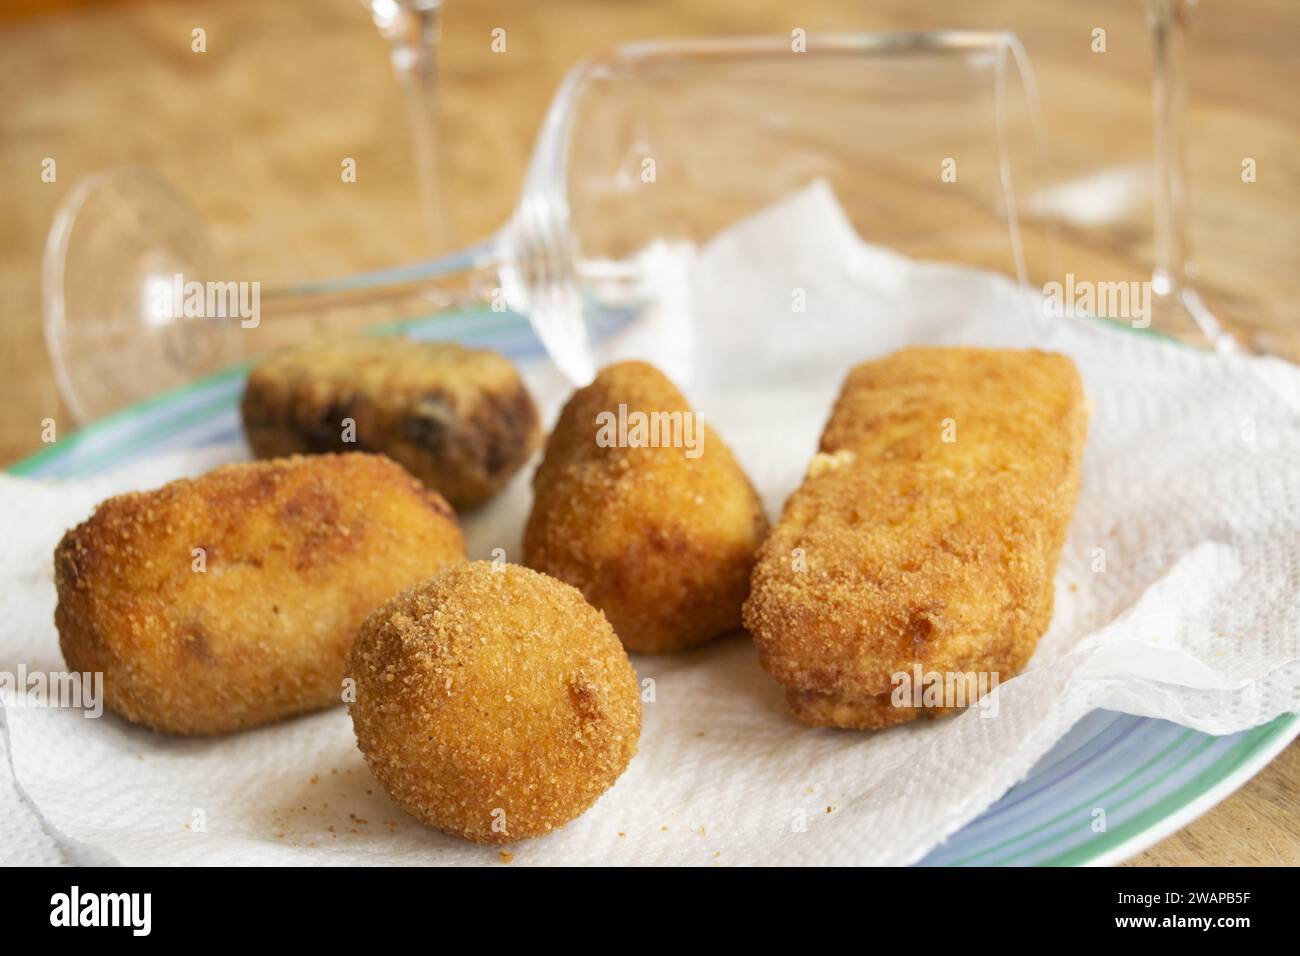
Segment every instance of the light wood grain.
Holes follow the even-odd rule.
[[[53,211],[78,177],[109,166],[133,164],[155,169],[188,192],[238,266],[268,281],[330,275],[408,260],[427,252],[401,109],[383,44],[357,0],[254,0],[102,3],[19,0],[0,12],[0,176],[4,195],[0,259],[0,463],[39,449],[41,419],[69,420],[54,385],[40,330],[39,263]],[[1037,68],[1059,182],[1128,170],[1142,183],[1150,161],[1150,50],[1138,0],[1000,0],[971,4],[879,0],[864,3],[727,3],[567,0],[448,0],[442,57],[448,177],[456,229],[462,239],[484,236],[509,214],[544,110],[560,78],[575,61],[626,40],[650,37],[953,27],[1015,29]],[[1295,45],[1300,38],[1300,5],[1283,0],[1202,0],[1193,47],[1190,179],[1195,206],[1191,240],[1201,255],[1200,285],[1219,312],[1282,354],[1300,355],[1300,286],[1294,259],[1300,244],[1300,99]],[[1136,865],[1300,863],[1300,747],[1293,745],[1251,783],[1198,821],[1134,859]],[[1151,266],[1150,195],[1142,188],[1128,207],[1106,222],[1065,226],[1063,260],[1080,278],[1141,279]],[[918,201],[911,210],[919,229],[943,227],[941,207]],[[342,156],[357,158],[359,182],[342,187],[337,171]],[[498,25],[508,31],[508,53],[493,55],[489,33]],[[200,25],[208,32],[208,53],[190,52],[190,31]],[[58,160],[58,182],[40,182],[41,160]],[[1241,182],[1242,158],[1257,160],[1258,183]],[[1089,50],[1094,27],[1107,29],[1107,53]]]

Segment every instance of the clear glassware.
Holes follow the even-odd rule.
[[[361,0],[382,37],[390,43],[390,57],[399,85],[413,147],[422,211],[431,239],[430,252],[439,253],[453,248],[454,229],[447,201],[443,163],[438,71],[437,67],[443,0]]]
[[[1154,267],[1152,277],[1152,325],[1158,330],[1223,351],[1235,351],[1240,345],[1203,300],[1191,280],[1196,270],[1186,242],[1188,197],[1186,170],[1186,58],[1188,19],[1196,0],[1145,0],[1146,18],[1153,44],[1154,160],[1155,178]]]
[[[999,271],[1032,288],[1058,272],[1049,224],[1020,217],[1018,200],[1049,180],[1032,76],[1019,41],[1008,33],[952,32],[805,36],[796,31],[788,38],[641,42],[573,67],[557,92],[541,130],[515,212],[494,235],[449,255],[412,265],[261,291],[258,326],[226,318],[174,319],[149,308],[148,293],[178,275],[203,283],[255,279],[230,274],[181,197],[145,173],[105,173],[76,189],[56,219],[46,254],[45,325],[58,380],[73,413],[84,419],[266,348],[376,321],[427,314],[435,291],[453,308],[483,305],[524,313],[561,373],[580,385],[600,364],[632,354],[646,358],[646,337],[626,334],[654,312],[666,270],[721,229],[821,178],[830,184],[861,238],[917,258],[954,261]]]

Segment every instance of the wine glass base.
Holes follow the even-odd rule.
[[[1152,298],[1150,328],[1191,344],[1226,354],[1246,351],[1245,343],[1225,327],[1196,291],[1190,287],[1177,287],[1163,294],[1157,291]]]
[[[186,201],[155,175],[139,170],[126,169],[101,172],[79,183],[58,212],[47,243],[43,269],[43,325],[47,347],[60,392],[74,419],[82,423],[236,361],[240,344],[229,331],[239,323],[211,320],[178,303],[194,282],[213,278],[215,255],[201,220]]]

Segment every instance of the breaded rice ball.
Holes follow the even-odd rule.
[[[577,391],[563,409],[534,478],[534,504],[524,534],[524,563],[576,586],[592,604],[604,612],[628,651],[661,652],[684,649],[738,628],[756,552],[768,527],[759,497],[729,448],[696,414],[678,388],[656,368],[644,362],[623,362],[603,369],[591,385]]]
[[[463,537],[448,503],[385,457],[355,453],[226,465],[193,480],[177,480],[156,490],[113,497],[102,503],[91,518],[66,533],[53,555],[58,601],[55,616],[63,655],[71,671],[103,672],[106,707],[124,718],[164,732],[210,734],[242,729],[343,702],[344,659],[357,627],[372,610],[403,589],[464,558]]]
[[[482,843],[502,843],[541,835],[559,828],[583,813],[617,780],[636,751],[642,718],[636,674],[607,620],[573,588],[543,574],[515,565],[476,562],[456,566],[402,593],[366,619],[353,645],[347,671],[357,682],[351,712],[358,744],[373,774],[391,797],[413,816],[449,834]]]

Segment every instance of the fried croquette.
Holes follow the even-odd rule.
[[[242,402],[242,414],[249,443],[257,457],[363,450],[382,453],[397,461],[458,508],[474,507],[494,496],[531,456],[540,442],[539,414],[513,363],[498,353],[449,343],[418,342],[392,337],[348,340],[289,350],[269,357],[251,372]]]
[[[370,612],[406,587],[464,559],[463,537],[450,506],[391,461],[379,456],[355,453],[226,465],[193,480],[177,480],[154,491],[116,496],[101,503],[91,518],[66,533],[53,555],[58,599],[55,615],[62,652],[71,671],[103,672],[106,706],[126,719],[165,732],[209,735],[246,728],[342,702],[344,661],[356,629]]]
[[[481,843],[502,843],[541,835],[561,827],[584,812],[618,779],[635,753],[640,732],[641,706],[635,672],[607,620],[571,586],[521,566],[478,562],[456,566],[398,596],[366,619],[352,648],[347,672],[356,680],[356,698],[350,709],[358,744],[372,772],[390,796],[416,818],[447,833]]]
[[[625,362],[603,369],[591,385],[577,391],[562,411],[534,479],[534,503],[524,534],[524,563],[570,583],[607,616],[627,650],[639,652],[664,652],[690,647],[738,627],[756,551],[768,527],[760,499],[728,447],[698,417],[679,390],[658,370],[644,362]]]
[[[744,617],[767,671],[786,687],[796,717],[813,725],[873,729],[913,720],[924,709],[934,717],[972,701],[979,674],[1005,681],[1025,666],[1051,619],[1054,577],[1079,487],[1087,418],[1082,384],[1071,360],[1059,354],[958,348],[910,348],[851,370],[802,486],[793,494],[760,552]],[[917,707],[916,675],[964,675],[966,698]]]

